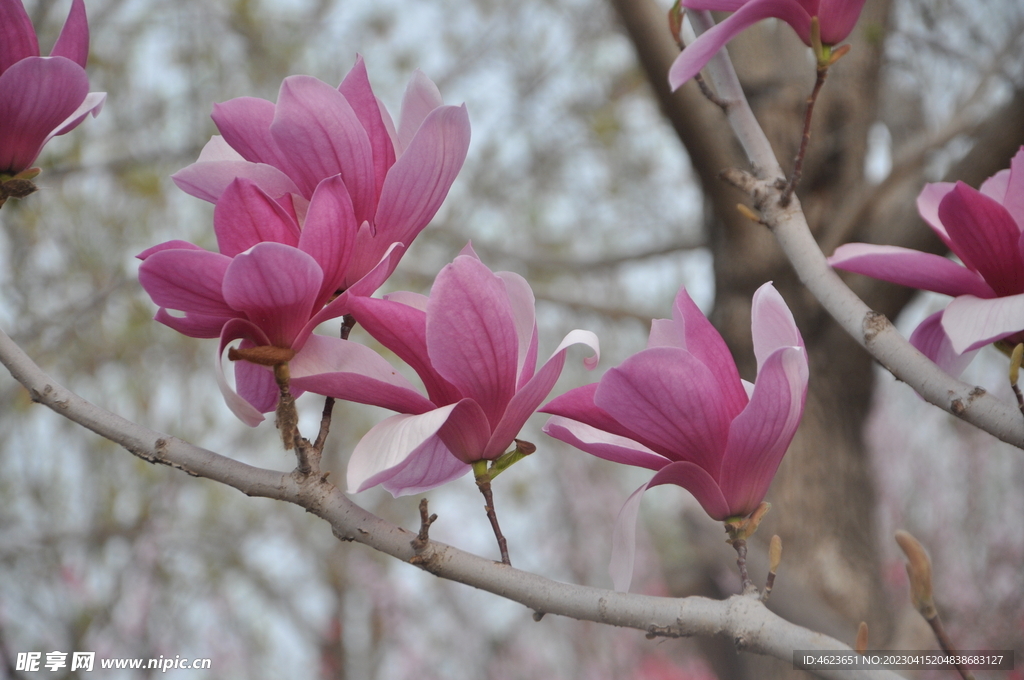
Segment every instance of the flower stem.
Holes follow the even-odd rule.
[[[487,469],[487,460],[473,462],[474,473],[477,485],[485,500],[484,508],[491,525],[497,541],[501,556],[501,563],[511,565],[507,547],[507,542],[500,529],[494,508],[490,474]]]
[[[786,185],[780,198],[780,204],[784,207],[788,205],[794,192],[802,177],[802,167],[805,155],[810,141],[812,116],[815,104],[827,76],[829,65],[820,63],[817,69],[817,78],[812,92],[807,99],[802,138],[798,152],[795,159],[793,172],[789,181]]]

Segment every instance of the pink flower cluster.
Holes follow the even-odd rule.
[[[90,114],[97,116],[105,100],[105,93],[90,93],[85,67],[89,46],[89,31],[83,0],[74,0],[69,15],[49,57],[41,57],[35,30],[20,0],[0,0],[0,130],[0,179],[17,175],[31,167],[46,143],[54,136],[65,134],[76,127]]]

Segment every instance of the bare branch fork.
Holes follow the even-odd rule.
[[[532,610],[645,631],[649,636],[680,637],[700,635],[728,635],[740,649],[792,661],[793,650],[845,650],[849,647],[834,639],[798,626],[772,613],[754,596],[737,595],[723,601],[699,597],[674,599],[632,594],[558,582],[445,545],[394,525],[362,509],[322,476],[281,472],[254,467],[124,419],[93,404],[57,383],[36,365],[9,336],[0,329],[0,361],[29,392],[34,401],[120,445],[145,461],[167,465],[232,487],[249,496],[264,497],[293,503],[326,520],[339,540],[359,542],[438,576],[484,590],[520,603]],[[847,671],[822,673],[822,677],[864,680],[898,680],[899,676],[888,671]]]
[[[773,232],[801,281],[837,322],[883,366],[898,379],[908,384],[929,402],[1019,448],[1024,448],[1024,420],[1017,408],[990,395],[981,387],[969,385],[949,376],[903,338],[885,316],[872,310],[846,285],[829,265],[811,233],[797,197],[784,206],[781,201],[785,185],[784,174],[767,138],[755,118],[724,48],[708,64],[707,71],[720,97],[730,102],[726,117],[752,165],[752,172],[728,170],[723,173],[724,179],[751,196],[765,223]],[[696,32],[701,33],[715,25],[709,11],[692,11],[688,15]]]

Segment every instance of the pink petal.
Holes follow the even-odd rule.
[[[265,419],[261,410],[257,409],[244,398],[239,395],[227,382],[223,368],[223,354],[228,344],[239,339],[254,341],[256,345],[269,344],[269,340],[250,321],[243,319],[233,319],[224,326],[221,333],[215,368],[215,377],[220,391],[228,407],[238,418],[251,427],[255,427]]]
[[[375,405],[402,413],[417,414],[433,410],[436,406],[425,398],[381,356],[369,348],[354,342],[314,334],[309,337],[302,349],[289,363],[292,384],[305,391],[355,402]]]
[[[387,242],[400,242],[408,245],[434,217],[465,161],[470,139],[470,124],[465,106],[457,107],[445,106],[435,110],[428,115],[405,151],[393,165],[384,183],[374,219],[378,237]]]
[[[517,391],[505,409],[500,421],[494,429],[485,451],[485,458],[492,459],[503,453],[517,436],[527,420],[547,397],[561,373],[564,366],[567,348],[575,344],[582,344],[591,348],[595,355],[585,360],[585,365],[591,370],[596,366],[599,355],[599,343],[596,335],[589,331],[572,330],[563,340],[549,359],[529,382]]]
[[[233,161],[224,160],[210,161],[201,160],[173,174],[171,178],[180,189],[192,196],[214,203],[218,202],[226,188],[236,179],[243,178],[251,181],[272,197],[276,198],[291,193],[300,193],[298,188],[292,180],[279,169],[270,165],[239,160]]]
[[[58,56],[67,58],[73,61],[83,68],[85,68],[89,50],[89,31],[85,8],[83,0],[73,0],[69,15],[49,56]]]
[[[669,452],[670,458],[690,460],[709,470],[718,470],[725,448],[729,424],[736,414],[726,409],[717,380],[706,365],[686,351],[675,348],[651,348],[643,351],[627,359],[618,367],[609,370],[602,379],[594,397],[596,405],[633,431],[640,432],[656,444],[656,451]]]
[[[470,470],[470,466],[453,456],[439,437],[435,436],[422,444],[416,453],[407,459],[404,465],[392,472],[387,480],[380,485],[395,497],[421,493],[437,487],[464,475]]]
[[[750,0],[683,0],[682,7],[689,9],[713,11],[727,11],[732,12],[737,10]]]
[[[322,273],[319,266],[311,256],[295,248],[281,244],[265,242],[259,244],[234,258],[224,274],[223,288],[225,301],[234,309],[244,312],[249,319],[266,333],[272,344],[279,347],[290,347],[311,316],[313,303],[319,291],[322,280]]]
[[[430,362],[437,373],[457,388],[462,396],[472,399],[481,406],[492,426],[498,423],[515,391],[518,342],[515,330],[515,321],[504,283],[479,261],[466,256],[459,256],[439,273],[432,288],[427,310],[426,341]]]
[[[0,0],[0,75],[18,61],[31,57],[38,57],[40,53],[35,31],[23,4],[20,0]]]
[[[670,484],[682,487],[691,493],[710,517],[717,520],[723,520],[732,515],[731,509],[727,503],[721,489],[713,477],[704,469],[689,461],[680,461],[668,464],[659,471],[655,475],[648,484],[648,489],[661,485]]]
[[[751,0],[745,3],[726,19],[699,36],[696,41],[686,47],[675,61],[669,71],[669,81],[671,89],[675,90],[695,76],[726,43],[746,28],[760,20],[772,17],[781,19],[791,25],[797,32],[805,43],[809,44],[810,24],[810,17],[802,6],[794,0]]]
[[[1021,231],[1005,208],[994,200],[959,181],[955,188],[946,195],[940,203],[938,213],[951,238],[998,295],[1012,295],[1024,292],[1024,265],[1018,245],[1021,238]]]
[[[373,161],[375,176],[375,195],[379,197],[387,172],[396,160],[396,152],[393,142],[383,118],[380,107],[370,85],[363,57],[357,55],[356,62],[339,87],[341,93],[349,103],[367,134],[373,151]]]
[[[1005,196],[1001,202],[1016,222],[1018,228],[1024,231],[1024,146],[1012,158]]]
[[[670,461],[631,439],[612,434],[585,424],[559,416],[551,416],[542,429],[544,433],[590,454],[609,461],[655,470],[659,470]]]
[[[315,307],[320,307],[338,291],[344,280],[351,257],[356,238],[357,225],[350,196],[340,174],[321,181],[311,199],[299,242],[299,248],[313,257],[323,270],[323,282]]]
[[[233,181],[223,193],[214,210],[214,227],[220,252],[229,257],[234,257],[259,243],[269,241],[295,246],[299,243],[299,228],[281,206],[250,180],[240,178]]]
[[[271,133],[271,128],[277,109],[273,103],[263,99],[252,97],[241,97],[214,105],[211,117],[222,135],[225,142],[246,161],[271,165],[289,176],[293,176],[293,165],[287,154],[282,151]]]
[[[373,150],[368,135],[348,101],[338,90],[310,76],[290,76],[282,82],[274,120],[270,127],[272,136],[282,152],[287,153],[293,169],[289,174],[297,181],[305,197],[311,197],[320,180],[340,174],[350,194],[358,222],[373,219],[376,206],[376,197]]]
[[[540,412],[559,416],[582,423],[625,439],[631,439],[665,457],[674,458],[673,449],[665,449],[649,439],[642,431],[630,429],[594,403],[594,397],[600,383],[593,383],[572,390],[558,397],[539,409]]]
[[[214,338],[219,337],[224,324],[237,316],[210,316],[192,313],[186,313],[182,316],[171,315],[166,308],[160,308],[153,319],[189,337],[198,338]]]
[[[0,135],[0,173],[15,174],[30,167],[51,135],[84,101],[88,93],[88,79],[83,69],[72,61],[62,57],[30,57],[15,63],[0,75]]]
[[[426,118],[433,111],[443,105],[441,94],[434,83],[417,68],[406,88],[402,103],[399,126],[397,131],[398,145],[398,155],[402,155],[409,146]]]
[[[803,412],[807,389],[808,369],[806,353],[802,348],[784,347],[777,350],[766,359],[759,373],[749,405],[732,423],[719,477],[721,492],[727,500],[729,515],[745,516],[751,513],[762,500],[795,433]]]
[[[977,269],[951,239],[938,214],[938,207],[944,197],[955,187],[955,183],[945,182],[925,184],[916,201],[919,214],[952,252],[970,269],[977,271]]]
[[[861,13],[865,0],[820,0],[818,12],[822,42],[826,45],[835,45],[846,39],[853,29]]]
[[[636,527],[642,497],[649,484],[644,484],[629,496],[616,517],[612,536],[611,557],[609,568],[614,590],[621,592],[628,592],[633,575],[635,559]]]
[[[204,252],[209,252],[204,249],[192,243],[180,240],[173,240],[158,244],[147,249],[137,255],[137,259],[145,260],[154,253],[166,250],[175,250],[179,249],[192,250]]]
[[[232,260],[220,254],[203,250],[183,249],[168,249],[150,254],[141,265],[139,271],[139,282],[158,306],[207,316],[234,317],[238,313],[224,300],[223,285],[225,274]]]
[[[432,442],[458,404],[452,404],[423,414],[411,415],[401,414],[389,417],[372,428],[355,447],[348,463],[347,474],[348,493],[356,493],[386,481],[400,473],[413,457],[424,455],[433,460],[436,454],[436,442]],[[405,479],[406,486],[416,481]],[[422,471],[425,478],[428,471]]]
[[[651,323],[651,330],[646,348],[661,347],[674,347],[682,349],[686,349],[685,325],[671,319],[653,319]]]
[[[247,402],[256,410],[262,413],[266,413],[275,410],[280,396],[280,389],[277,383],[272,370],[265,366],[254,364],[244,361],[232,362],[235,378],[236,390],[239,396]],[[252,342],[243,342],[240,347],[247,348],[255,346]],[[293,396],[298,396],[298,391],[292,390]]]
[[[722,337],[689,296],[684,287],[681,287],[673,305],[673,321],[679,328],[676,333],[681,335],[685,344],[684,349],[707,367],[714,376],[723,397],[727,400],[725,407],[736,414],[746,405],[747,401],[734,360]]]
[[[376,340],[393,352],[419,375],[432,402],[438,405],[450,404],[463,398],[454,386],[439,375],[431,364],[427,351],[426,336],[426,313],[395,301],[353,296],[350,300],[351,312],[359,324]]]
[[[517,389],[521,388],[533,376],[536,366],[538,338],[535,313],[535,298],[527,281],[519,275],[511,272],[497,272],[494,274],[505,282],[506,289],[515,321],[516,334],[519,342],[518,350]]]
[[[931,315],[919,324],[909,339],[910,343],[950,375],[954,377],[959,377],[968,364],[972,361],[978,351],[971,351],[960,354],[955,351],[949,338],[942,327],[942,320],[944,309]]]
[[[49,134],[44,142],[44,144],[54,137],[65,134],[76,128],[79,125],[90,115],[96,117],[101,111],[106,99],[106,93],[102,92],[90,92],[76,110],[74,111]]]
[[[792,313],[777,290],[768,282],[759,287],[752,298],[751,322],[753,343],[759,373],[765,361],[778,349],[784,347],[803,347],[804,343],[795,322]]]
[[[961,353],[976,349],[1024,330],[1024,294],[990,299],[981,299],[971,296],[961,296],[953,300],[942,315],[942,326],[950,340],[954,352]]]
[[[901,247],[853,243],[840,246],[828,260],[833,267],[902,285],[954,296],[968,294],[986,298],[995,297],[994,291],[978,274],[943,257]]]
[[[446,422],[438,431],[438,436],[454,456],[467,464],[477,461],[487,459],[486,448],[491,432],[487,417],[478,403],[470,399],[462,399],[456,406]]]

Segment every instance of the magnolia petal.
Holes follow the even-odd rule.
[[[668,484],[679,486],[690,492],[712,519],[723,520],[731,515],[731,509],[716,480],[704,469],[689,461],[680,461],[668,464],[655,474],[648,484],[648,489],[661,485]]]
[[[183,249],[165,249],[148,255],[139,269],[139,281],[155,303],[161,307],[209,316],[234,317],[238,313],[225,300],[223,292],[224,276],[233,260],[223,255],[203,250]]]
[[[649,484],[644,484],[629,496],[616,517],[612,536],[611,557],[609,568],[614,590],[621,592],[628,592],[631,582],[634,568],[636,545],[636,526],[642,497]]]
[[[940,238],[969,268],[973,268],[956,249],[938,215],[938,207],[944,197],[955,187],[955,183],[949,182],[938,182],[926,184],[916,200],[918,211],[922,218]]]
[[[561,373],[564,366],[567,348],[575,344],[582,344],[592,348],[594,355],[583,361],[589,371],[596,367],[599,356],[599,340],[593,332],[576,329],[567,334],[550,358],[525,385],[516,392],[506,407],[487,444],[484,457],[490,459],[495,458],[503,452],[517,436],[527,420],[547,397]]]
[[[746,515],[753,511],[761,502],[796,431],[803,412],[807,389],[808,371],[806,352],[802,347],[784,347],[778,349],[768,357],[758,375],[753,395],[746,409],[731,423],[728,442],[718,478],[722,494],[727,501],[729,515]]]
[[[180,240],[172,240],[155,245],[139,253],[136,258],[144,261],[153,254],[165,250],[174,250],[179,249],[192,250],[204,252],[209,252],[204,249],[192,243]]]
[[[569,391],[537,410],[541,412],[564,417],[626,439],[631,439],[667,458],[674,459],[676,454],[664,448],[647,438],[642,431],[636,431],[624,425],[594,403],[594,398],[600,383],[593,383]]]
[[[625,360],[619,367],[611,369],[604,375],[595,394],[595,404],[632,430],[643,433],[658,446],[654,450],[668,453],[673,460],[690,460],[707,469],[718,471],[727,441],[729,423],[738,414],[727,409],[717,381],[707,366],[686,351],[675,348],[662,347],[644,350]]]
[[[441,270],[432,287],[426,315],[426,343],[430,363],[439,375],[456,387],[461,395],[472,399],[481,406],[492,426],[498,423],[515,392],[518,344],[514,316],[504,283],[479,261],[466,256],[460,256]]]
[[[213,316],[191,313],[186,313],[182,316],[171,315],[167,309],[161,307],[153,319],[189,337],[204,339],[219,337],[224,324],[235,317]]]
[[[1001,203],[1014,219],[1019,229],[1024,230],[1024,145],[1012,159],[1007,184],[1005,195]]]
[[[833,267],[902,285],[954,296],[969,294],[984,298],[996,297],[995,293],[980,275],[944,257],[915,250],[895,246],[849,243],[839,247],[827,261]]]
[[[747,403],[740,381],[739,374],[731,354],[722,337],[693,301],[684,287],[681,287],[673,306],[673,322],[680,328],[675,332],[682,336],[685,350],[706,366],[715,378],[722,395],[727,401],[726,409],[737,414]],[[656,332],[652,324],[652,333]]]
[[[269,131],[280,149],[288,155],[294,169],[289,173],[299,185],[304,196],[310,197],[322,179],[341,174],[351,197],[358,222],[373,219],[376,206],[376,198],[373,151],[368,135],[348,101],[338,90],[310,76],[290,76],[282,82],[274,119]]]
[[[551,416],[542,429],[545,434],[575,447],[594,456],[614,462],[650,469],[656,471],[662,468],[670,461],[631,439],[606,432],[585,424],[559,416]]]
[[[956,186],[940,202],[938,213],[951,238],[972,263],[991,288],[999,295],[1013,295],[1024,292],[1024,262],[1018,246],[1021,236],[1021,231],[1005,208],[991,198],[959,181]]]
[[[497,272],[494,274],[504,281],[515,322],[516,335],[518,339],[517,389],[521,388],[533,375],[536,367],[538,339],[535,310],[535,297],[527,281],[521,276],[512,272]]]
[[[470,399],[464,399],[459,401],[444,425],[438,430],[438,435],[454,456],[468,464],[476,461],[488,459],[486,455],[486,447],[491,434],[491,427],[484,412],[476,402]],[[502,451],[492,456],[497,457]]]
[[[313,257],[323,270],[323,279],[315,308],[322,306],[338,291],[345,278],[355,242],[358,225],[355,218],[353,205],[342,177],[337,175],[322,181],[318,186],[309,204],[298,245],[300,249]]]
[[[289,176],[293,176],[293,164],[274,139],[270,129],[276,113],[276,106],[271,102],[260,98],[250,97],[241,97],[215,104],[211,116],[226,143],[240,154],[246,161],[270,165],[277,168]]]
[[[60,34],[49,56],[58,56],[67,58],[73,61],[83,68],[85,67],[89,51],[89,29],[83,0],[73,0],[71,9]]]
[[[34,28],[22,2],[15,0],[2,0],[0,4],[0,75],[18,61],[28,58],[40,56],[39,46]]]
[[[233,365],[236,390],[239,396],[248,403],[257,411],[265,413],[275,410],[280,396],[280,389],[271,368],[243,361],[234,361]],[[241,346],[247,348],[254,346],[252,342],[243,342]],[[292,396],[299,397],[299,391],[292,389]]]
[[[810,26],[810,16],[797,0],[751,0],[737,8],[733,14],[701,35],[691,44],[686,47],[672,65],[669,72],[669,83],[672,90],[676,90],[686,82],[695,76],[726,43],[749,26],[763,19],[774,17],[789,23],[797,32],[805,43],[809,44]]]
[[[456,388],[438,374],[430,362],[426,342],[426,312],[395,301],[353,296],[350,300],[351,313],[359,324],[375,339],[394,353],[417,373],[423,382],[430,400],[436,404],[448,404],[459,400],[462,396]]]
[[[654,319],[651,323],[651,329],[647,345],[647,348],[659,347],[674,347],[686,350],[685,324],[681,324],[674,320],[670,319]]]
[[[349,103],[368,136],[373,153],[373,161],[375,176],[375,195],[379,197],[387,172],[396,160],[396,151],[376,97],[373,93],[362,56],[357,55],[355,64],[338,88],[341,93]]]
[[[76,110],[74,111],[49,134],[44,143],[56,136],[62,135],[74,129],[79,125],[90,115],[94,117],[98,116],[102,109],[106,99],[106,92],[90,92]]]
[[[919,324],[909,339],[910,343],[950,375],[954,377],[959,377],[968,364],[972,361],[977,351],[958,353],[953,349],[952,343],[942,327],[942,318],[945,310],[941,310],[928,317]]]
[[[387,242],[410,243],[434,217],[464,163],[470,140],[470,125],[467,111],[464,105],[459,107],[445,106],[436,109],[428,115],[407,148],[391,168],[383,185],[374,221],[380,238]]]
[[[349,461],[347,471],[348,493],[356,493],[381,483],[400,473],[411,457],[422,454],[434,456],[436,444],[431,441],[456,408],[456,403],[421,414],[413,415],[401,414],[389,417],[371,428],[355,447]]]
[[[981,347],[1024,330],[1024,294],[990,299],[981,299],[967,295],[958,297],[951,302],[942,316],[941,325],[951,342],[953,351],[961,354]]]
[[[759,373],[766,359],[781,347],[803,347],[804,343],[797,327],[791,311],[778,291],[768,281],[756,290],[752,300],[751,321],[753,344]]]
[[[436,436],[426,440],[415,454],[406,459],[405,464],[398,469],[386,480],[380,485],[395,497],[420,493],[435,488],[460,477],[470,470],[470,466],[452,455],[440,438]]]
[[[0,173],[15,174],[30,167],[53,132],[82,104],[88,93],[88,78],[81,66],[63,57],[30,57],[15,63],[0,75],[0,140]]]
[[[444,104],[441,95],[435,84],[420,70],[416,68],[404,93],[397,133],[399,156],[405,151],[429,114]]]
[[[351,341],[314,334],[309,337],[301,350],[289,363],[291,384],[303,390],[340,399],[378,406],[403,413],[418,414],[435,409],[435,405],[425,398],[381,356],[368,347]]]
[[[821,41],[826,45],[835,45],[846,39],[853,29],[862,11],[865,0],[819,0],[817,15],[819,19]]]
[[[223,366],[223,354],[228,344],[239,339],[248,340],[255,345],[267,345],[269,341],[261,330],[245,319],[232,319],[222,328],[215,368],[215,377],[220,391],[228,407],[238,418],[251,427],[255,427],[264,420],[263,413],[241,396],[227,383]]]
[[[250,180],[238,177],[225,190],[214,208],[214,228],[220,253],[232,258],[259,243],[269,241],[297,247],[299,240],[299,227],[279,204]]]
[[[273,345],[280,347],[290,347],[310,318],[322,281],[322,270],[312,257],[296,248],[277,243],[264,242],[235,257],[225,272],[223,283],[224,299],[232,308],[244,312],[248,318],[265,332]]]
[[[299,194],[300,190],[293,180],[282,171],[271,165],[260,163],[253,163],[243,160],[219,160],[207,161],[201,160],[184,168],[171,176],[172,181],[182,190],[190,195],[216,204],[226,189],[235,179],[242,178],[250,180],[270,196],[275,198],[290,194]]]

